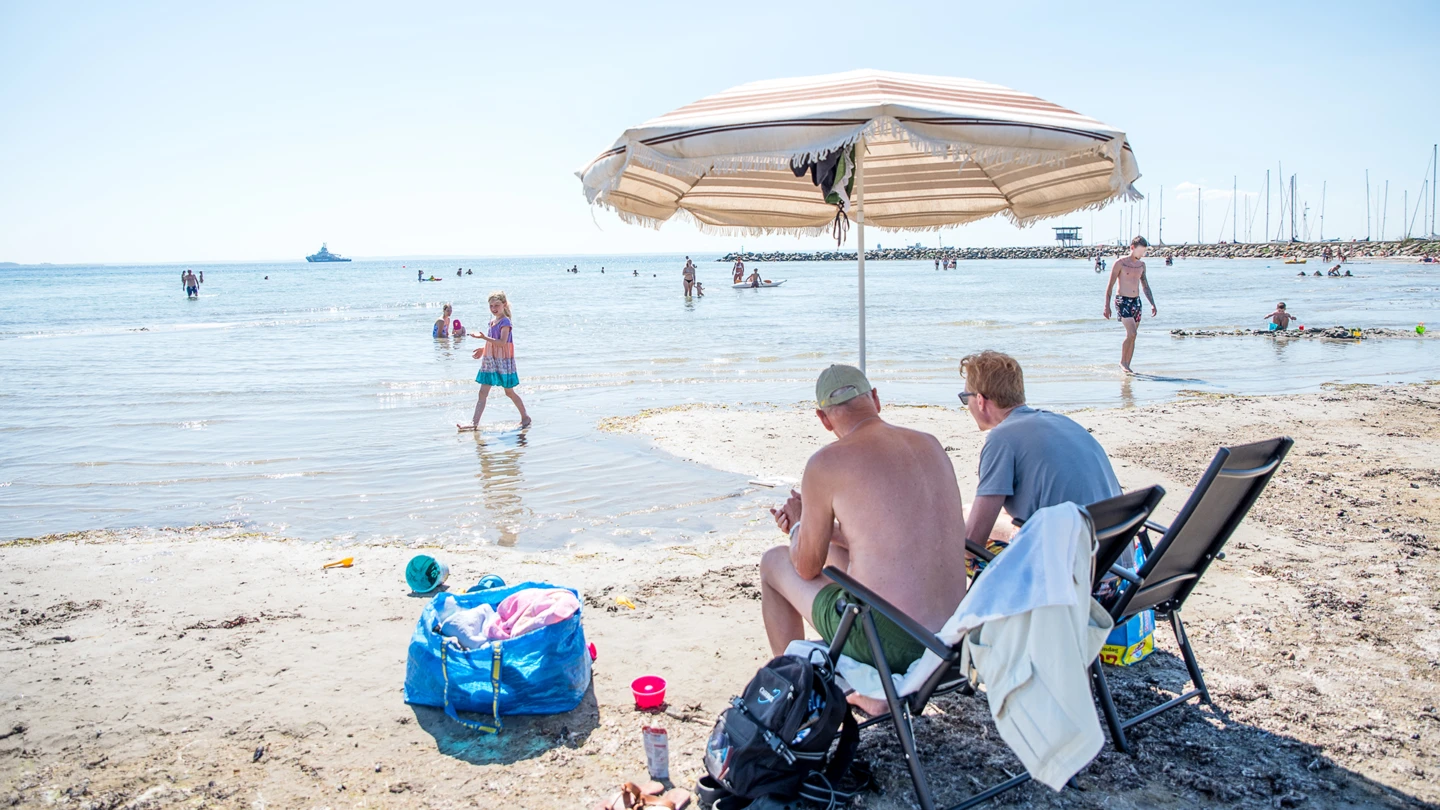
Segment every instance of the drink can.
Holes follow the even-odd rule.
[[[649,775],[654,780],[669,780],[669,775],[668,733],[664,728],[645,726],[642,730],[643,743]]]

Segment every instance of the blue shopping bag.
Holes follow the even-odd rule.
[[[477,590],[461,594],[440,594],[426,606],[417,624],[409,646],[404,692],[406,703],[442,707],[450,718],[475,729],[495,734],[502,726],[500,716],[556,714],[571,711],[580,703],[591,681],[591,664],[581,618],[582,608],[566,619],[509,640],[489,642],[471,651],[439,633],[437,610],[442,599],[453,599],[459,609],[470,609],[486,603],[495,606],[514,593],[530,588],[553,589],[561,587],[544,583],[528,582],[516,585]],[[460,719],[458,711],[489,715],[486,722],[473,723]]]

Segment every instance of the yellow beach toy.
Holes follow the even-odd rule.
[[[353,557],[347,557],[342,559],[322,566],[322,570],[333,568],[348,568],[353,566]]]

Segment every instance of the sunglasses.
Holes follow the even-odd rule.
[[[962,391],[958,395],[962,405],[968,406],[970,398],[976,396],[976,392]]]

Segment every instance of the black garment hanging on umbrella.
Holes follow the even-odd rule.
[[[855,178],[854,169],[855,145],[849,145],[826,152],[813,161],[803,162],[792,161],[791,170],[797,178],[809,173],[813,184],[819,186],[825,201],[838,207],[832,230],[839,247],[848,234],[848,211]]]

